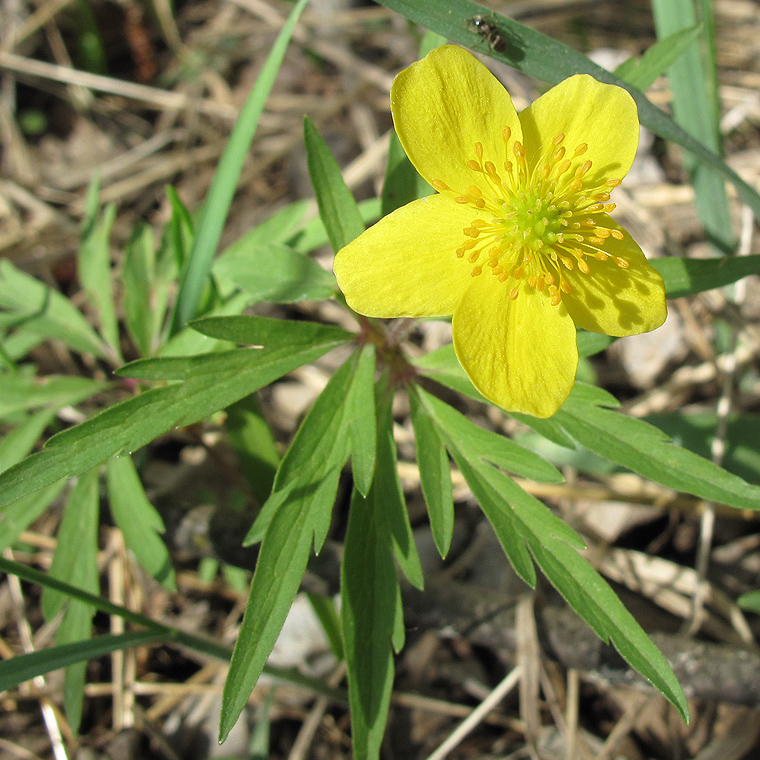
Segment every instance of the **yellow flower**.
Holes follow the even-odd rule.
[[[617,336],[637,334],[660,327],[666,316],[664,284],[634,241],[610,216],[610,194],[629,170],[637,149],[639,129],[636,105],[626,90],[601,83],[586,75],[573,76],[548,91],[518,116],[505,88],[466,49],[444,45],[398,75],[391,90],[391,106],[397,134],[411,162],[439,194],[414,201],[384,218],[336,254],[334,267],[339,285],[352,309],[371,317],[431,317],[453,315],[453,339],[457,356],[477,390],[501,408],[546,418],[555,413],[570,393],[577,369],[576,327]]]

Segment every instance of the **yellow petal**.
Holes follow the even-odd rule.
[[[664,322],[667,315],[664,284],[658,272],[649,264],[640,248],[627,232],[606,215],[598,215],[594,217],[600,226],[620,230],[625,234],[622,241],[609,236],[601,248],[613,257],[602,262],[590,257],[585,258],[590,270],[589,274],[583,274],[576,268],[571,271],[561,270],[572,289],[572,294],[563,296],[563,302],[576,325],[587,330],[615,336],[631,335],[654,330]],[[620,268],[614,258],[624,259],[628,264],[628,268]]]
[[[483,175],[468,169],[465,162],[476,159],[475,142],[483,144],[483,161],[492,161],[500,172],[506,160],[514,160],[514,155],[508,155],[502,135],[503,127],[510,127],[513,140],[521,138],[520,124],[509,94],[488,69],[464,49],[454,46],[444,46],[435,49],[423,59],[404,70],[396,77],[391,92],[391,106],[397,134],[412,164],[425,179],[442,181],[458,194],[465,192],[470,185],[484,186]]]
[[[454,253],[467,239],[463,234],[463,228],[471,226],[475,213],[440,194],[412,202],[385,217],[336,254],[334,268],[338,284],[352,309],[367,316],[380,317],[430,317],[451,315],[471,282],[472,265]]]
[[[475,278],[453,317],[453,337],[457,356],[474,385],[489,400],[508,411],[522,412],[544,418],[555,414],[573,387],[578,361],[575,326],[564,308],[552,306],[546,291],[540,292],[520,281],[518,298],[510,301],[509,294],[516,284],[512,279],[502,284],[496,277],[485,274]]]
[[[587,75],[576,75],[565,80],[548,91],[520,114],[526,150],[529,162],[536,162],[547,152],[556,149],[552,142],[557,135],[564,134],[562,145],[566,150],[566,157],[571,160],[576,147],[586,144],[588,149],[574,163],[579,164],[589,159],[593,164],[585,179],[585,187],[596,187],[610,178],[622,179],[628,172],[635,156],[639,138],[639,123],[636,105],[629,93],[620,87],[604,84]]]

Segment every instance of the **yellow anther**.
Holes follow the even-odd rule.
[[[594,253],[594,258],[600,261],[605,261],[609,256],[610,255],[603,251],[598,251]]]
[[[501,282],[505,282],[509,277],[509,273],[508,271],[504,271],[498,275],[498,280]]]
[[[502,137],[505,143],[508,143],[511,137],[511,130],[509,126],[504,126],[502,129]]]
[[[553,286],[555,281],[554,275],[549,272],[545,276],[545,280],[548,285]]]
[[[614,229],[610,231],[610,233],[613,238],[617,240],[623,240],[625,236],[623,232],[622,231],[617,229]]]
[[[471,226],[477,228],[484,228],[488,226],[487,222],[481,219],[476,219],[471,222]]]
[[[442,181],[435,179],[433,179],[430,184],[435,189],[440,192],[451,191],[451,188],[447,184]]]
[[[480,255],[480,251],[475,250],[468,256],[468,260],[470,263],[474,263],[479,259]],[[465,248],[466,246],[468,244],[465,244]]]
[[[459,258],[463,258],[465,252],[464,248],[460,248],[456,250],[456,256]]]
[[[475,185],[472,185],[468,187],[467,191],[472,197],[477,198],[481,198],[483,194],[481,190]]]
[[[477,161],[473,160],[469,160],[465,163],[469,169],[476,172],[481,172],[483,171],[480,165]]]
[[[551,172],[551,168],[549,164],[545,163],[541,166],[541,174],[543,179],[547,179],[549,176]]]
[[[629,268],[629,262],[624,259],[620,257],[615,257],[615,261],[618,267],[625,269]]]
[[[513,170],[513,165],[511,161],[505,161],[504,163],[504,167],[506,171],[510,174],[512,174]]]
[[[614,178],[611,178],[607,180],[605,184],[610,187],[616,187],[620,185],[622,181],[622,180]]]
[[[469,250],[473,248],[477,245],[477,241],[473,240],[469,240],[464,242],[460,249],[461,250],[465,251]]]
[[[562,279],[561,278],[560,284],[560,288],[564,293],[569,294],[572,292],[571,286],[569,284],[566,280]]]
[[[574,153],[575,156],[579,156],[584,154],[587,150],[589,146],[585,143],[581,143],[575,148]]]
[[[515,301],[519,294],[519,288],[517,287],[513,287],[509,294],[509,299]]]
[[[604,205],[600,203],[596,203],[588,206],[585,210],[586,212],[591,213],[600,212],[598,211],[606,210]]]
[[[560,161],[564,157],[566,150],[562,145],[555,150],[553,154],[553,158],[554,162]]]
[[[513,151],[516,157],[524,159],[526,155],[525,149],[523,145],[520,141],[515,141],[513,145]]]
[[[579,257],[578,262],[578,268],[583,274],[587,274],[590,272],[590,268],[585,260]]]
[[[600,245],[604,244],[604,239],[596,236],[591,237],[587,238],[587,242],[588,242],[595,245]]]
[[[474,204],[477,208],[482,209],[485,207],[485,200],[481,198],[477,198],[476,200],[475,198]]]
[[[556,146],[560,145],[564,139],[565,138],[565,134],[560,132],[555,137],[552,142]]]
[[[553,293],[550,288],[551,301],[550,302],[552,306],[558,306],[561,302],[562,297],[560,292],[554,286]]]
[[[475,277],[481,274],[482,272],[482,266],[478,264],[471,272],[471,277]]]
[[[594,198],[598,201],[605,202],[609,200],[611,194],[604,192],[595,195]]]
[[[474,147],[476,155],[479,160],[482,160],[484,151],[483,150],[483,146],[481,142],[476,142]]]
[[[460,195],[455,198],[455,202],[459,203],[460,204],[467,204],[470,202],[470,198],[468,196],[464,196]]]
[[[571,166],[571,162],[569,159],[565,159],[560,162],[557,168],[558,176],[560,176],[566,172]]]
[[[610,204],[606,204],[603,208],[605,212],[609,213],[613,211],[616,207],[616,203],[608,203]]]
[[[582,175],[585,175],[590,169],[592,165],[592,161],[588,160],[587,160],[581,165],[580,170]]]

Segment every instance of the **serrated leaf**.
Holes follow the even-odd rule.
[[[387,719],[394,674],[392,639],[395,627],[398,582],[395,572],[391,541],[380,512],[385,506],[375,483],[366,499],[355,490],[351,504],[341,575],[341,612],[351,711],[353,756],[359,760],[374,760],[378,757]]]
[[[321,218],[325,226],[333,250],[337,252],[365,230],[356,202],[344,181],[339,166],[332,155],[329,148],[309,118],[304,119],[304,140],[307,153],[308,166],[312,184],[314,188]]]
[[[637,89],[644,91],[650,87],[658,77],[662,75],[669,66],[678,59],[700,35],[702,28],[701,23],[697,25],[675,32],[658,41],[648,49],[640,59],[634,57],[630,58],[616,68],[615,75]]]
[[[335,346],[347,342],[332,332],[323,334],[323,343],[316,339],[313,345],[283,345],[258,349],[243,349],[187,359],[146,360],[145,364],[160,375],[159,367],[175,367],[177,376],[189,378],[185,382],[151,390],[113,406],[89,420],[52,437],[42,451],[32,455],[0,475],[0,506],[10,502],[60,479],[78,474],[103,461],[113,454],[133,452],[174,427],[192,424],[248,395],[296,368],[317,358]],[[129,365],[123,370],[129,374]]]
[[[58,669],[97,658],[110,653],[159,641],[166,637],[166,633],[151,630],[113,635],[103,635],[80,641],[6,659],[0,661],[0,691],[11,689],[24,682]]]
[[[414,429],[418,464],[420,472],[421,485],[426,504],[433,536],[437,549],[443,559],[448,555],[453,535],[454,523],[454,509],[451,476],[448,457],[442,440],[438,433],[432,417],[426,408],[419,402],[415,387],[410,392],[411,416]]]
[[[377,427],[374,398],[375,350],[374,345],[368,344],[362,348],[350,392],[348,415],[351,445],[351,463],[355,486],[363,496],[367,495],[375,473],[376,447],[376,435]]]
[[[174,570],[168,550],[160,536],[165,530],[162,518],[147,498],[131,457],[127,455],[108,458],[106,465],[107,482],[110,510],[116,524],[122,532],[127,548],[133,552],[138,561],[152,577],[171,591],[176,591],[176,584]]]
[[[576,441],[607,459],[670,488],[739,508],[760,509],[760,487],[752,485],[692,452],[674,445],[663,432],[643,421],[599,407],[579,398],[570,398],[554,417]]]
[[[418,387],[417,392],[421,401],[434,419],[439,430],[445,431],[447,440],[457,440],[457,446],[471,458],[475,458],[490,462],[511,472],[537,481],[554,483],[563,482],[564,478],[556,468],[534,453],[522,447],[507,437],[482,428],[444,402]]]
[[[727,256],[718,258],[700,259],[673,257],[653,259],[649,262],[661,275],[665,283],[667,296],[671,298],[683,297],[729,285],[747,276],[760,273],[760,255],[751,255],[747,256]]]
[[[270,242],[248,247],[238,246],[233,252],[229,252],[215,260],[212,270],[222,293],[229,293],[239,287],[249,295],[251,303],[263,301],[274,303],[288,303],[306,300],[319,300],[332,297],[337,289],[334,275],[322,267],[315,261],[284,244]]]
[[[75,351],[92,354],[103,359],[108,358],[108,350],[104,342],[90,326],[81,313],[60,293],[14,267],[8,259],[0,259],[0,309],[13,313],[13,326],[21,328],[25,331],[38,336],[43,340],[56,337]]]

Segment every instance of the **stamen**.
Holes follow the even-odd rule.
[[[624,259],[620,257],[615,257],[615,261],[618,267],[625,269],[629,268],[629,262]]]
[[[469,169],[473,171],[482,173],[483,170],[478,162],[474,160],[469,160],[465,163]]]
[[[587,150],[589,146],[585,143],[581,143],[575,148],[574,155],[576,156],[580,156],[584,154]]]
[[[509,299],[515,301],[519,294],[519,287],[515,287],[510,291],[509,295]]]
[[[476,142],[474,148],[475,148],[475,152],[478,159],[478,160],[482,160],[484,152],[483,150],[483,146],[481,142]]]
[[[552,141],[554,145],[560,145],[564,139],[566,134],[559,132]]]
[[[451,189],[447,184],[440,180],[433,179],[430,184],[435,189],[440,192],[449,191],[450,193]]]

